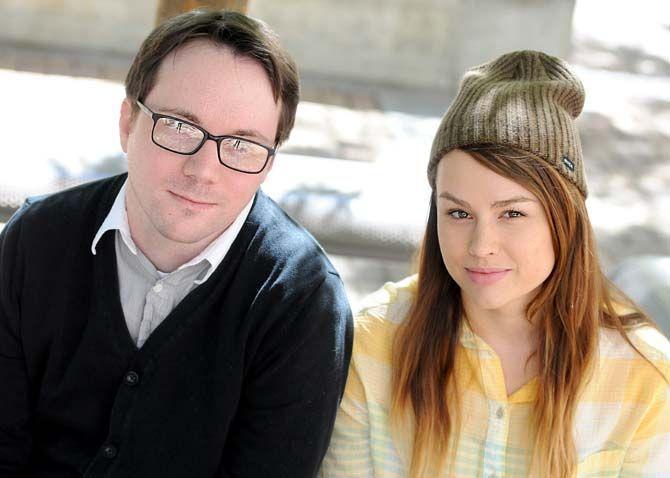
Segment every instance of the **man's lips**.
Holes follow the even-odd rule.
[[[490,285],[504,278],[511,269],[497,268],[465,267],[466,271],[471,281],[478,285]]]
[[[172,191],[168,191],[172,196],[182,203],[186,205],[191,207],[204,208],[209,208],[216,205],[214,203],[206,202],[190,198],[190,197],[179,194]]]

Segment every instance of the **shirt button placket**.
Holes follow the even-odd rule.
[[[508,429],[508,423],[505,403],[498,401],[491,400],[489,403],[489,417],[488,430],[486,440],[486,447],[491,451],[491,455],[487,462],[486,470],[483,476],[487,478],[500,478],[504,469],[504,453],[496,453],[492,451],[497,449],[501,446],[505,446],[507,441]]]
[[[108,444],[103,447],[102,452],[103,457],[110,460],[115,458],[118,454],[118,450],[116,446],[112,444]]]
[[[135,387],[139,382],[140,378],[138,373],[134,371],[130,370],[132,371],[127,372],[125,376],[124,377],[124,382],[127,386],[131,387]]]

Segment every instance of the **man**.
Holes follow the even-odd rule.
[[[258,189],[273,165],[277,146],[286,140],[293,125],[298,96],[297,68],[265,24],[233,12],[199,12],[183,14],[158,27],[143,43],[128,74],[119,123],[121,144],[128,157],[128,174],[92,183],[28,203],[8,222],[0,238],[0,466],[1,476],[62,477],[313,477],[327,447],[351,352],[351,315],[340,278],[313,238]],[[76,130],[67,132],[76,141]]]

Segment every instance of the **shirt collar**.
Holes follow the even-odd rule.
[[[486,342],[473,331],[468,321],[463,316],[460,340],[461,346],[466,349],[463,358],[470,366],[474,377],[483,393],[490,399],[509,402],[513,404],[535,402],[538,392],[538,376],[534,377],[508,396],[506,390],[504,379],[502,364],[498,355]]]
[[[137,247],[132,239],[126,212],[126,201],[125,199],[126,185],[125,181],[118,193],[114,202],[109,212],[95,236],[92,243],[91,250],[93,255],[97,255],[97,245],[104,233],[111,230],[118,230],[124,242],[130,251],[137,256]]]
[[[225,257],[244,224],[253,205],[254,197],[252,197],[229,227],[197,256],[177,269],[178,270],[200,262],[203,260],[208,260],[210,266],[206,274],[202,278],[195,281],[196,284],[202,284],[210,277]]]
[[[206,273],[202,278],[195,281],[196,284],[202,284],[210,277],[225,257],[244,224],[253,205],[254,197],[252,197],[229,227],[218,237],[213,241],[199,254],[191,260],[180,266],[177,271],[207,260],[209,267]],[[131,236],[126,209],[126,180],[120,190],[108,214],[94,237],[90,251],[95,255],[97,245],[104,233],[111,230],[118,230],[125,244],[133,255],[137,255],[138,249]]]

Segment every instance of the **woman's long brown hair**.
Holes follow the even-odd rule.
[[[605,278],[598,261],[593,235],[583,197],[577,188],[550,165],[539,158],[519,149],[494,145],[474,145],[462,149],[487,168],[520,184],[535,195],[543,206],[550,226],[555,254],[555,266],[540,291],[527,307],[527,318],[539,326],[539,341],[535,352],[539,363],[539,394],[534,406],[534,447],[531,463],[534,476],[561,478],[574,476],[577,459],[572,433],[575,411],[581,389],[588,378],[596,356],[600,326],[616,328],[631,345],[625,330],[635,325],[650,322],[646,315]],[[445,462],[450,439],[458,438],[458,413],[453,404],[459,397],[455,390],[454,372],[463,317],[460,289],[448,273],[442,259],[437,234],[437,211],[434,192],[431,197],[429,217],[419,255],[417,292],[406,319],[398,328],[393,344],[391,417],[393,426],[399,426],[403,417],[412,416],[414,428],[410,478],[426,476],[427,470],[439,470]]]

